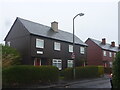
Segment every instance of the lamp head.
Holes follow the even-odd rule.
[[[83,13],[79,13],[80,16],[83,16],[85,14]]]

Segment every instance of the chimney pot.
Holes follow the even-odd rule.
[[[102,44],[106,45],[104,44],[106,44],[106,39],[104,37],[102,40]]]
[[[115,42],[113,42],[115,41],[111,42],[111,46],[114,47],[115,47]]]
[[[58,22],[55,21],[51,23],[51,28],[54,32],[58,32]]]

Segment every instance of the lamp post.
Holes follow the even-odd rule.
[[[73,51],[72,55],[73,63],[73,76],[75,80],[75,54],[74,53],[75,41],[74,28],[74,21],[77,16],[83,16],[84,14],[85,13],[80,13],[76,15],[73,19]]]

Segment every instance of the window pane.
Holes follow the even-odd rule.
[[[44,48],[44,40],[40,39],[36,39],[36,47],[39,48]]]
[[[85,54],[85,48],[84,47],[80,47],[80,52],[81,54]]]
[[[58,59],[53,59],[53,66],[56,66],[60,71],[62,68],[62,60]]]
[[[112,57],[112,53],[110,51],[109,53],[109,57]]]
[[[103,55],[106,56],[106,51],[103,51]]]
[[[10,41],[9,42],[8,40],[7,45],[10,46]]]
[[[73,67],[73,60],[68,60],[68,64],[67,62],[68,66],[69,67]]]
[[[69,52],[73,52],[73,45],[69,45]]]
[[[60,43],[54,42],[54,50],[60,50]]]
[[[116,57],[116,53],[114,53],[114,57]]]

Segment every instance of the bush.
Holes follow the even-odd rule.
[[[65,80],[72,80],[73,78],[73,68],[67,68],[63,70],[62,73],[63,76]]]
[[[112,72],[112,68],[108,67],[106,67],[105,66],[104,71],[106,74],[111,74]]]
[[[12,66],[8,68],[4,69],[2,75],[3,73],[3,84],[6,85],[11,85],[16,84],[20,85],[22,84],[41,83],[53,82],[57,81],[59,76],[59,72],[58,68],[57,68],[53,66],[37,66],[23,65],[20,65],[16,66]]]
[[[19,52],[14,48],[7,46],[2,45],[0,44],[2,47],[2,67],[5,68],[6,68],[13,65],[20,65],[21,63],[21,56]]]
[[[113,63],[113,88],[120,88],[120,50],[116,55],[115,59]]]
[[[74,75],[76,75],[76,79],[86,78],[90,78],[99,77],[104,74],[104,68],[101,66],[87,66],[85,67],[76,67],[75,70],[76,74]],[[64,78],[67,80],[73,79],[73,68],[68,68],[64,70]]]

